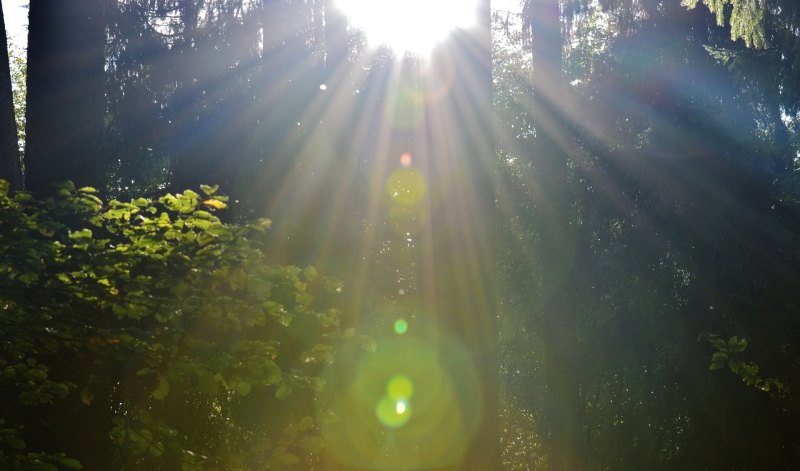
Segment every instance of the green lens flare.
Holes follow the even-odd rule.
[[[459,340],[437,326],[428,325],[424,320],[414,319],[414,330],[401,335],[388,331],[384,322],[376,323],[375,331],[390,334],[387,338],[376,334],[378,349],[367,352],[357,346],[339,351],[339,360],[325,371],[326,386],[319,395],[317,418],[330,458],[343,464],[345,469],[370,469],[378,471],[405,471],[413,469],[432,469],[451,468],[461,462],[481,426],[482,419],[486,414],[482,397],[482,389],[470,354]],[[395,313],[389,319],[401,319],[401,313]]]
[[[426,193],[427,184],[424,175],[417,169],[410,167],[401,168],[393,172],[386,185],[386,193],[391,198],[391,202],[397,205],[404,206],[411,206],[420,202]]]
[[[396,333],[401,335],[406,333],[408,329],[408,323],[406,320],[402,319],[398,319],[394,324],[394,330]]]
[[[387,394],[389,398],[396,400],[409,400],[413,394],[413,384],[410,378],[404,375],[397,375],[390,379],[387,385]]]
[[[411,414],[411,408],[408,402],[402,399],[398,400],[392,398],[388,396],[384,396],[377,405],[375,413],[379,421],[385,426],[391,428],[399,428],[406,424],[410,418]]]

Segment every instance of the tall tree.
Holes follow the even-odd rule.
[[[564,96],[568,93],[562,79],[562,57],[563,41],[559,0],[530,0],[525,3],[524,12],[530,37],[531,53],[530,112],[535,128],[536,136],[529,151],[538,188],[535,213],[539,221],[537,225],[540,239],[537,249],[541,263],[541,336],[544,347],[545,371],[548,386],[545,403],[545,421],[550,438],[550,457],[552,469],[557,470],[581,469],[578,438],[580,397],[578,371],[577,298],[580,294],[580,280],[577,274],[578,264],[582,263],[573,203],[568,172],[568,162],[573,156],[571,142],[563,121]]]
[[[0,178],[7,180],[10,184],[12,189],[22,189],[22,180],[17,139],[17,132],[14,109],[8,49],[3,9],[0,4],[0,138]]]
[[[105,15],[109,0],[32,0],[30,7],[28,54],[25,183],[28,190],[43,195],[54,191],[53,183],[70,179],[80,186],[88,185],[100,188],[105,186],[106,165],[103,152],[103,136],[106,104],[105,97],[105,54],[106,32]]]

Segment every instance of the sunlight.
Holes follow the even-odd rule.
[[[399,54],[412,53],[421,56],[427,56],[439,42],[443,41],[454,29],[471,27],[476,21],[476,0],[336,0],[337,6],[349,19],[353,26],[363,30],[370,45],[374,47],[384,45],[390,48]]]

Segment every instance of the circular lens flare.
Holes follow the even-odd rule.
[[[400,335],[405,334],[408,330],[408,322],[404,319],[398,319],[394,324],[394,332]]]
[[[385,426],[393,429],[400,428],[408,422],[411,416],[411,410],[409,404],[403,400],[395,400],[387,396],[381,399],[376,408],[375,413],[379,421]]]
[[[409,206],[419,203],[426,193],[427,186],[425,176],[418,170],[410,167],[396,170],[389,178],[386,187],[386,193],[391,198],[391,202],[398,205]]]
[[[395,400],[409,400],[413,394],[414,391],[413,387],[413,383],[409,377],[404,375],[398,375],[391,378],[387,385],[387,396]]]
[[[330,459],[340,463],[347,469],[371,469],[385,471],[403,471],[411,469],[435,469],[452,467],[461,462],[481,425],[485,413],[481,387],[470,354],[459,340],[439,328],[416,319],[413,334],[376,338],[378,348],[372,352],[365,352],[356,345],[338,350],[337,362],[324,373],[326,385],[317,402],[320,430]],[[379,332],[385,328],[385,324],[374,328]]]

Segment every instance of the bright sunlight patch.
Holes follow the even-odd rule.
[[[468,28],[476,22],[476,0],[336,0],[337,6],[349,19],[352,25],[364,31],[371,46],[385,45],[400,54],[408,52],[421,56],[427,56],[439,42],[443,41],[453,30],[460,28]]]

